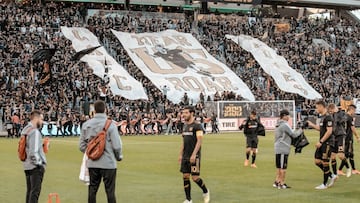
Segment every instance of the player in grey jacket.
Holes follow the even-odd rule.
[[[41,134],[39,130],[43,122],[43,115],[39,110],[35,110],[31,112],[29,124],[25,127],[21,133],[21,135],[26,135],[26,159],[23,163],[23,167],[25,172],[26,178],[27,189],[26,196],[26,203],[37,203],[40,195],[43,178],[47,161],[46,160],[45,154],[43,150],[43,145],[42,138]]]
[[[287,167],[288,157],[290,153],[291,144],[292,138],[295,138],[301,134],[301,130],[294,132],[291,129],[288,123],[288,122],[290,118],[289,114],[290,115],[289,111],[283,109],[280,113],[280,119],[277,124],[276,126],[275,133],[275,141],[274,145],[276,160],[276,164],[277,172],[276,179],[273,185],[273,186],[278,188],[279,189],[284,189],[291,188],[285,184],[285,176]]]
[[[122,152],[122,143],[117,128],[113,122],[108,129],[106,137],[106,142],[104,152],[102,156],[97,160],[87,160],[87,166],[89,169],[90,182],[88,194],[88,203],[96,203],[96,194],[98,190],[102,177],[104,182],[108,203],[116,203],[115,190],[116,175],[117,165],[117,161],[121,161],[123,157]],[[91,119],[84,123],[81,130],[81,134],[79,146],[81,152],[85,153],[88,144],[90,140],[94,137],[104,128],[107,117],[105,113],[106,106],[103,101],[96,101],[94,105],[95,109],[95,116]]]

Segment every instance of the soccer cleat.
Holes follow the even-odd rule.
[[[251,168],[257,168],[256,164],[254,163],[255,164],[251,164]]]
[[[249,160],[246,159],[244,162],[244,166],[247,167],[249,164]]]
[[[209,203],[210,201],[210,192],[208,188],[208,192],[203,194],[204,202],[205,203]]]
[[[279,183],[275,181],[273,184],[273,187],[276,188],[279,186]]]
[[[359,175],[360,173],[360,171],[356,170],[352,170],[352,174],[357,175]]]
[[[278,188],[279,189],[290,189],[291,187],[286,184],[280,185],[279,183]]]
[[[192,200],[187,200],[187,199],[182,203],[192,203]]]
[[[346,175],[342,170],[338,170],[337,173],[339,175],[345,176]]]
[[[328,182],[327,187],[332,187],[337,179],[338,179],[338,176],[333,174],[331,177],[330,179],[329,177],[329,184]]]
[[[347,178],[351,177],[352,173],[352,171],[349,167],[347,170],[346,168],[346,176]]]
[[[320,185],[316,187],[314,188],[318,190],[323,190],[329,188],[323,184]]]

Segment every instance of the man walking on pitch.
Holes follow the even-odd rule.
[[[333,119],[331,115],[327,111],[325,102],[319,100],[316,104],[316,112],[320,114],[321,117],[319,125],[316,125],[310,121],[308,121],[309,126],[319,131],[320,131],[320,136],[319,140],[315,146],[316,147],[315,158],[315,163],[323,172],[323,183],[315,188],[321,190],[326,189],[334,184],[336,177],[331,178],[329,184],[327,184],[329,177],[333,177],[330,171],[329,162],[331,151],[330,146],[333,141],[332,130],[333,132]]]
[[[108,203],[116,203],[115,190],[116,177],[117,167],[117,161],[122,161],[122,144],[117,128],[114,123],[111,123],[106,133],[106,140],[104,152],[100,158],[96,160],[89,159],[87,162],[87,166],[89,170],[90,184],[88,190],[88,203],[96,203],[96,196],[100,183],[103,178]],[[81,152],[85,153],[89,142],[102,130],[104,129],[105,124],[107,121],[107,116],[105,113],[106,106],[104,102],[99,100],[95,102],[94,106],[95,110],[95,116],[91,119],[84,123],[82,127],[80,140],[79,147]]]
[[[26,146],[25,150],[27,155],[25,161],[23,162],[23,166],[25,171],[27,188],[26,197],[26,203],[37,203],[40,195],[43,178],[45,170],[46,163],[47,163],[45,155],[43,148],[42,136],[39,130],[43,123],[43,114],[37,110],[33,110],[30,115],[30,120],[29,124],[25,127],[21,133],[21,136],[26,136]]]
[[[331,146],[331,165],[334,177],[331,178],[337,178],[337,165],[336,156],[338,156],[341,161],[346,160],[344,150],[345,146],[346,128],[346,116],[345,112],[341,111],[339,111],[336,105],[332,103],[328,105],[328,111],[333,117],[333,131],[334,141]],[[347,174],[348,177],[352,176],[351,175],[351,171],[349,170]]]
[[[203,136],[203,131],[200,123],[196,123],[194,115],[195,111],[194,107],[190,106],[186,106],[182,111],[182,117],[184,118],[185,122],[182,135],[183,137],[183,143],[181,147],[179,158],[179,162],[181,163],[181,168],[180,170],[183,174],[184,189],[186,197],[185,203],[192,203],[191,192],[190,175],[192,176],[192,180],[202,189],[203,193],[204,203],[210,203],[210,191],[206,187],[202,179],[199,177],[200,173],[201,148]]]
[[[277,170],[276,175],[276,179],[273,185],[273,187],[275,187],[279,189],[286,189],[290,188],[285,182],[286,168],[287,170],[288,161],[288,157],[290,153],[291,144],[292,138],[296,138],[297,137],[301,134],[301,130],[294,133],[291,129],[288,123],[288,122],[290,118],[290,114],[288,110],[282,110],[280,113],[280,119],[277,124],[276,126],[275,133],[275,141],[274,146],[275,152],[276,166]]]
[[[346,128],[345,149],[345,155],[346,157],[349,161],[352,168],[352,172],[351,169],[350,169],[346,159],[341,162],[338,173],[340,175],[345,175],[342,171],[344,165],[347,169],[347,174],[351,173],[355,175],[356,174],[360,174],[360,173],[355,167],[354,156],[353,141],[354,143],[353,136],[354,134],[356,138],[358,143],[360,142],[360,139],[355,128],[354,123],[354,117],[356,109],[356,105],[350,105],[347,110],[346,119]]]
[[[258,137],[257,132],[260,121],[258,121],[255,110],[254,112],[253,110],[250,115],[247,119],[243,121],[242,125],[238,128],[241,130],[244,129],[244,133],[246,137],[246,158],[244,163],[244,167],[249,165],[249,160],[251,152],[252,152],[252,160],[251,167],[253,168],[257,168],[256,164],[255,163],[257,151],[258,143]]]

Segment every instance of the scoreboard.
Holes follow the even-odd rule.
[[[223,103],[222,105],[222,109],[220,111],[220,117],[223,118],[239,118],[243,116],[243,103]]]

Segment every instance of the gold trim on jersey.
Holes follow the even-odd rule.
[[[198,130],[197,132],[196,130],[196,135],[197,137],[202,136],[203,136],[203,131],[202,130]]]

